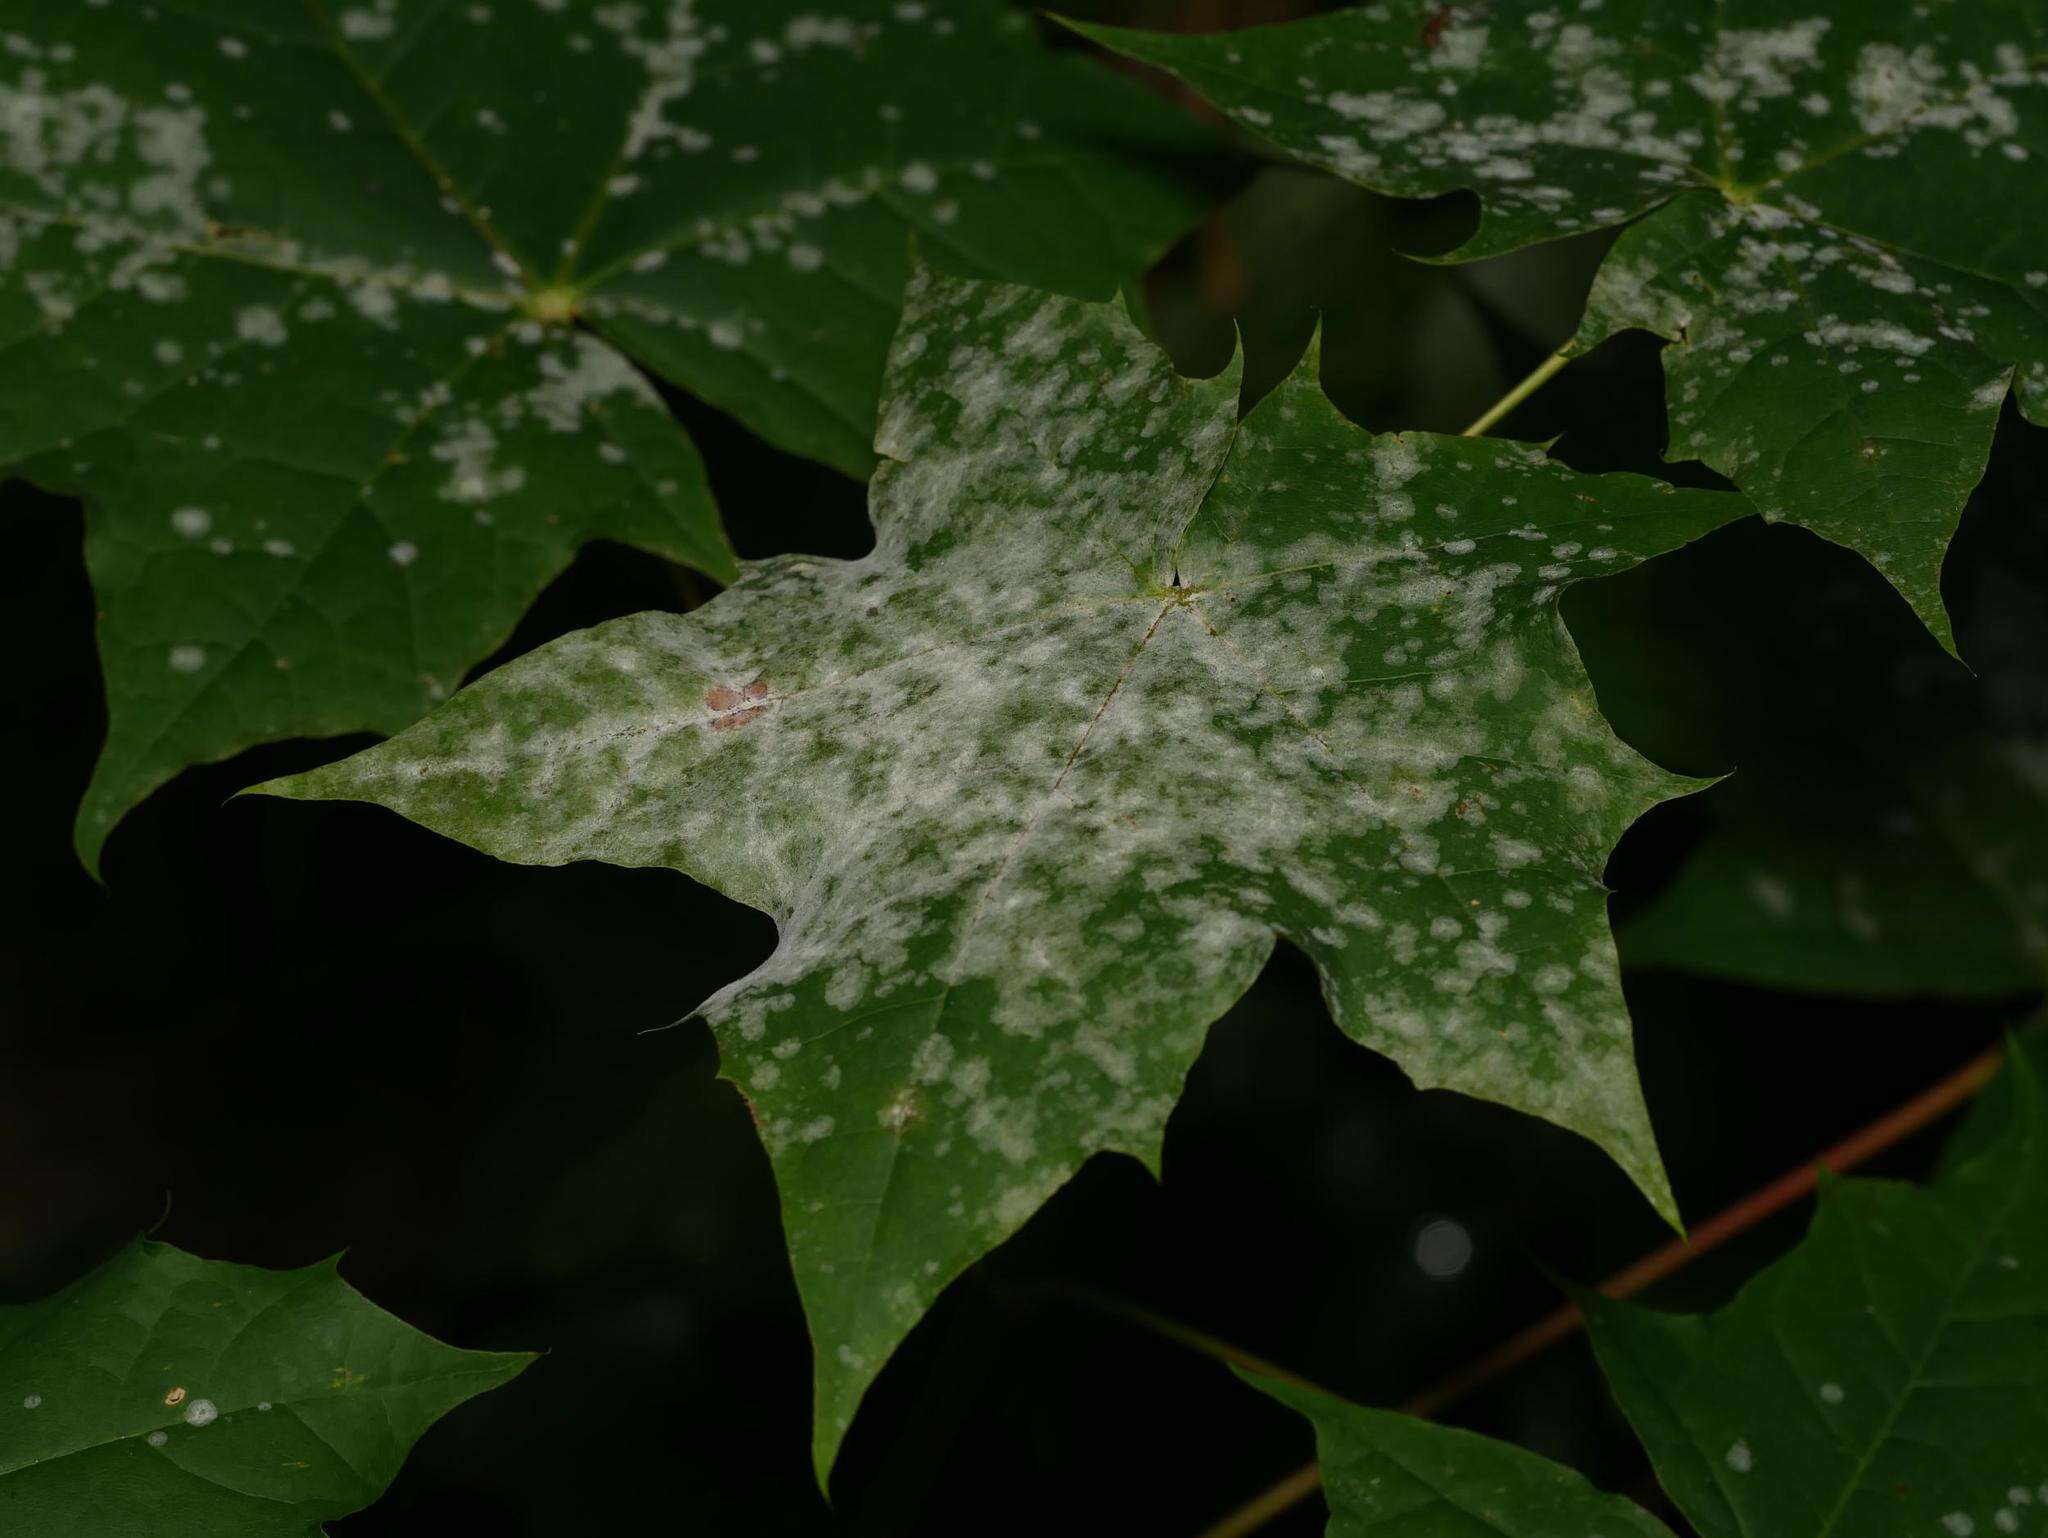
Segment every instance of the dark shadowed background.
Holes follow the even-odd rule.
[[[808,1473],[808,1353],[764,1157],[701,1025],[657,1031],[768,954],[770,921],[668,872],[505,867],[369,807],[227,800],[246,784],[334,757],[362,740],[286,744],[183,775],[130,817],[108,846],[104,890],[73,861],[68,828],[105,726],[78,505],[13,484],[1,489],[0,654],[14,660],[0,706],[7,925],[0,932],[0,1299],[39,1296],[145,1229],[205,1256],[292,1267],[345,1248],[344,1275],[384,1307],[460,1346],[546,1349],[544,1361],[433,1430],[383,1503],[333,1529],[345,1538],[446,1532],[459,1520],[495,1533],[1193,1534],[1310,1454],[1308,1430],[1205,1355],[1135,1325],[1105,1298],[1192,1325],[1358,1400],[1393,1404],[1555,1304],[1550,1272],[1591,1281],[1669,1237],[1621,1174],[1589,1145],[1534,1120],[1444,1093],[1421,1093],[1331,1025],[1306,962],[1283,949],[1253,992],[1215,1026],[1168,1131],[1163,1185],[1125,1159],[1094,1160],[1015,1240],[953,1287],[880,1379],[845,1447],[828,1512]],[[1950,555],[1945,588],[1977,677],[1944,656],[1869,565],[1795,528],[1749,522],[1569,596],[1565,609],[1616,728],[1661,764],[1701,775],[1770,762],[1852,802],[1892,741],[1997,694],[2048,717],[2048,631],[2034,599],[2048,579],[2048,437],[2006,413],[1991,472]],[[1322,315],[1325,388],[1366,427],[1457,431],[1569,333],[1606,240],[1594,236],[1471,267],[1422,266],[1395,253],[1453,245],[1474,215],[1464,200],[1398,205],[1311,173],[1248,161],[1241,191],[1152,274],[1142,302],[1183,369],[1214,372],[1242,329],[1252,395],[1288,369]],[[1961,1062],[2033,1003],[1860,1002],[1632,970],[1622,953],[1646,1092],[1683,1209],[1695,1223]],[[698,403],[671,398],[700,445],[740,551],[860,554],[869,544],[861,486],[770,450]],[[1633,469],[1713,485],[1697,465],[1659,469],[1664,400],[1655,344],[1637,334],[1574,364],[1505,425],[1582,469]],[[1582,1347],[1568,1344],[1459,1407],[1452,1418],[1559,1458],[1671,1515]],[[624,613],[700,602],[702,583],[647,555],[590,547],[484,669],[564,632]],[[1628,835],[1608,871],[1618,920],[1654,896],[1710,822],[1722,789],[1660,808]],[[1770,1223],[1662,1289],[1659,1304],[1706,1307],[1800,1233],[1803,1209]],[[1129,0],[1072,8],[1137,24],[1234,25],[1315,7]],[[1471,1239],[1470,1263],[1442,1277],[1418,1262],[1417,1236],[1448,1221]],[[1896,1149],[1881,1172],[1917,1176],[1940,1133]],[[1269,1529],[1281,1538],[1320,1531],[1313,1500]]]

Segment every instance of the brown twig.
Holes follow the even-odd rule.
[[[1685,1238],[1671,1242],[1609,1277],[1597,1290],[1611,1299],[1627,1298],[1671,1276],[1696,1259],[1815,1191],[1821,1170],[1846,1173],[1965,1103],[1994,1076],[2005,1056],[2001,1044],[1988,1049],[1941,1080],[1818,1155],[1725,1209]],[[1578,1305],[1565,1305],[1415,1396],[1401,1407],[1404,1413],[1428,1419],[1581,1329],[1584,1321]],[[1318,1465],[1311,1463],[1297,1469],[1202,1532],[1199,1538],[1243,1538],[1310,1495],[1322,1484]]]

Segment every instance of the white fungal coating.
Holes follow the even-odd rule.
[[[862,0],[842,14],[792,0],[537,5],[521,0],[440,7],[362,0],[227,27],[220,8],[185,5],[43,6],[0,47],[0,315],[18,373],[48,382],[0,427],[0,462],[58,466],[98,509],[90,555],[108,668],[110,733],[80,846],[89,853],[128,807],[188,762],[217,760],[256,742],[347,729],[388,730],[418,715],[508,633],[531,597],[592,537],[626,540],[718,579],[734,574],[697,455],[628,352],[783,444],[865,474],[876,385],[915,228],[1067,287],[1102,287],[1140,268],[1191,218],[1200,197],[1160,165],[1107,151],[1097,93],[1060,89],[1087,68],[1049,57],[1025,15],[990,0],[934,9]],[[497,55],[512,39],[547,38],[551,100],[577,125],[566,142],[555,109],[509,90]],[[1123,110],[1180,134],[1173,113],[1132,89]],[[392,58],[433,57],[444,71],[390,71]],[[996,193],[984,184],[1023,160],[1029,173]],[[1016,232],[1059,223],[1059,242],[1018,241]],[[517,4],[520,28],[481,22]],[[1070,171],[1101,192],[1076,199]]]
[[[1173,70],[1264,136],[1367,187],[1411,196],[1474,189],[1485,212],[1462,256],[1481,257],[1563,234],[1633,220],[1601,269],[1574,351],[1636,326],[1664,335],[1673,457],[1697,457],[1735,481],[1767,516],[1791,518],[1867,555],[1945,641],[1940,562],[1987,456],[1998,407],[2016,384],[2023,411],[2048,422],[2048,314],[2030,297],[2048,229],[2029,161],[2043,151],[2048,58],[2017,15],[1995,7],[1818,5],[1756,27],[1713,0],[1605,0],[1589,6],[1534,4],[1487,8],[1376,4],[1258,32],[1115,42]]]

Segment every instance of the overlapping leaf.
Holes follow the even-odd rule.
[[[1314,1424],[1324,1492],[1331,1511],[1326,1538],[1575,1538],[1672,1538],[1667,1527],[1625,1498],[1601,1493],[1576,1472],[1511,1444],[1394,1412],[1354,1405],[1319,1391],[1242,1373],[1245,1380],[1301,1413]]]
[[[1583,1301],[1601,1365],[1672,1497],[1704,1538],[1965,1538],[2048,1532],[2048,1106],[2027,1054],[2016,1048],[2007,1082],[1960,1141],[1963,1155],[1925,1190],[1868,1180],[1829,1184],[1808,1238],[1721,1311],[1705,1318],[1673,1316],[1588,1295]],[[1259,1379],[1249,1379],[1314,1421],[1335,1537],[1444,1538],[1482,1533],[1508,1538],[1662,1538],[1669,1530],[1627,1501],[1595,1492],[1577,1474],[1507,1444]]]
[[[1708,1318],[1674,1316],[1590,1297],[1587,1321],[1603,1370],[1674,1500],[1707,1538],[1831,1538],[2048,1532],[2048,1100],[2027,1054],[2016,1049],[1998,1107],[2005,1124],[1924,1191],[1878,1181],[1847,1181],[1827,1188],[1812,1231],[1797,1250],[1762,1274],[1729,1306]]]
[[[108,745],[80,818],[79,850],[90,864],[121,814],[180,767],[288,735],[396,729],[453,689],[586,538],[626,540],[726,580],[735,570],[695,451],[628,356],[724,408],[773,441],[864,475],[881,364],[895,321],[911,233],[967,269],[1098,295],[1141,266],[1194,214],[1203,187],[1176,161],[1205,142],[1170,109],[1079,59],[1049,55],[1001,0],[935,5],[852,0],[826,14],[795,0],[507,0],[461,6],[429,0],[0,0],[0,465],[84,496],[111,716]]]
[[[377,1499],[417,1440],[447,1410],[518,1375],[532,1359],[526,1355],[455,1350],[421,1334],[371,1304],[341,1280],[332,1261],[288,1273],[202,1260],[162,1243],[138,1242],[89,1276],[40,1303],[0,1309],[0,1528],[43,1538],[155,1538],[161,1534],[230,1533],[246,1538],[301,1538]]]
[[[1239,122],[1286,150],[1372,188],[1407,196],[1475,189],[1485,213],[1462,258],[1631,220],[1595,284],[1575,349],[1632,326],[1665,335],[1672,454],[1698,458],[1735,479],[1767,516],[1792,519],[1871,558],[1947,645],[1951,638],[1938,587],[1942,555],[1987,454],[1997,409],[2016,373],[2021,410],[2048,423],[2048,215],[2037,159],[2048,151],[2048,9],[2038,0],[1890,6],[1855,0],[1614,0],[1593,6],[1502,0],[1487,4],[1385,1],[1289,25],[1198,38],[1085,28],[1104,43],[1172,70]]]
[[[1279,933],[1313,957],[1340,1027],[1401,1063],[1413,1077],[1527,1109],[1595,1139],[1671,1212],[1634,1073],[1599,874],[1615,839],[1646,807],[1690,785],[1637,757],[1606,728],[1555,604],[1564,584],[1626,567],[1746,511],[1741,498],[1567,472],[1521,444],[1362,433],[1328,406],[1309,362],[1238,423],[1235,375],[1186,381],[1117,309],[922,273],[915,277],[888,378],[871,503],[878,546],[859,562],[789,557],[752,565],[729,591],[691,616],[645,615],[565,638],[489,676],[387,745],[267,789],[296,797],[371,799],[507,860],[673,866],[776,916],[781,942],[770,961],[705,1004],[729,1074],[751,1099],[780,1179],[786,1229],[816,1342],[821,1465],[885,1357],[947,1281],[1018,1226],[1091,1152],[1115,1148],[1149,1161],[1205,1027],[1249,986]]]

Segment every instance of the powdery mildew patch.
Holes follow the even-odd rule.
[[[726,579],[734,570],[696,454],[629,357],[680,382],[784,445],[866,474],[875,394],[914,233],[981,270],[1099,292],[1143,266],[1198,210],[1203,191],[1148,160],[1201,142],[1173,111],[1078,59],[1051,57],[1004,0],[926,5],[853,0],[826,13],[798,0],[498,0],[491,4],[142,0],[0,0],[0,464],[88,497],[111,709],[110,741],[79,823],[88,861],[120,815],[178,769],[269,739],[401,726],[454,686],[588,537],[617,537]],[[215,532],[197,546],[162,534],[182,509],[199,509]]]
[[[1938,590],[1942,555],[1985,463],[1998,408],[2016,379],[2021,409],[2048,422],[2048,219],[2036,165],[2048,149],[2048,18],[2034,5],[1816,3],[1792,10],[1685,0],[1509,0],[1482,8],[1387,0],[1292,25],[1196,38],[1105,31],[1105,42],[1173,69],[1237,119],[1295,154],[1376,189],[1418,196],[1472,188],[1484,202],[1479,230],[1458,255],[1472,258],[1635,218],[1600,272],[1575,349],[1635,326],[1665,335],[1673,454],[1699,458],[1735,480],[1767,516],[1790,518],[1870,557],[1945,643],[1953,644]]]

